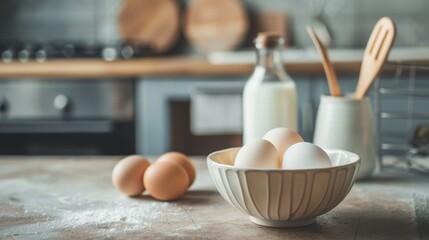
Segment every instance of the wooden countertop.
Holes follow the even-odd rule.
[[[276,229],[257,226],[250,222],[247,216],[234,209],[222,198],[213,185],[203,158],[193,158],[197,168],[197,179],[187,194],[176,202],[158,202],[145,195],[138,198],[128,198],[122,195],[113,188],[110,178],[111,170],[120,157],[1,157],[0,165],[0,239],[87,239],[91,238],[134,239],[140,238],[155,239],[175,238],[180,239],[334,239],[429,239],[429,185],[426,178],[397,168],[389,168],[369,181],[356,183],[346,199],[331,211],[319,217],[314,225],[293,229]]]

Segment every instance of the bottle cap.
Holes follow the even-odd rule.
[[[254,41],[256,48],[274,48],[280,46],[284,44],[284,40],[280,33],[276,32],[260,32],[262,33],[258,33],[258,34]]]

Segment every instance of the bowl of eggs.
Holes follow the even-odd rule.
[[[329,211],[339,204],[346,196],[352,187],[359,169],[360,159],[358,155],[344,150],[337,150],[323,149],[311,143],[305,142],[295,131],[285,128],[277,128],[271,130],[261,139],[248,143],[240,148],[233,148],[217,151],[208,155],[207,162],[210,173],[217,189],[224,199],[238,210],[250,216],[251,221],[259,225],[271,227],[296,227],[308,225],[314,223],[317,217]]]

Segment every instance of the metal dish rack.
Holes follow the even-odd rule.
[[[375,83],[375,108],[378,136],[380,160],[379,165],[382,169],[384,164],[382,155],[394,155],[401,156],[400,160],[408,169],[427,174],[429,174],[429,70],[429,66],[425,66],[420,64],[387,63],[383,68],[394,75],[386,74],[380,77]],[[423,136],[423,140],[420,145],[414,144],[413,140],[418,129],[422,128],[428,132]]]

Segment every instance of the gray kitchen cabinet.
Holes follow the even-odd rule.
[[[314,107],[311,100],[311,94],[312,82],[311,78],[305,77],[293,77],[297,88],[298,98],[298,125],[298,130],[302,137],[307,141],[312,137],[313,130],[314,114]]]
[[[190,99],[194,87],[199,84],[215,84],[219,85],[244,83],[246,78],[204,77],[197,78],[183,77],[175,77],[173,78],[148,78],[137,80],[136,107],[136,127],[137,135],[136,148],[138,153],[150,155],[159,155],[170,149],[170,111],[169,113],[170,101],[176,99]]]
[[[199,86],[230,86],[244,85],[247,76],[241,77],[177,77],[168,79],[150,78],[141,79],[137,82],[136,105],[137,152],[151,155],[158,155],[170,149],[170,122],[169,101],[176,99],[190,100],[194,87]],[[402,145],[402,152],[408,148],[407,142],[415,126],[429,122],[427,118],[408,119],[413,115],[429,115],[427,108],[429,97],[422,96],[418,97],[403,95],[382,95],[380,103],[381,111],[406,113],[405,117],[383,119],[377,122],[378,112],[378,102],[376,94],[374,85],[368,95],[371,100],[376,123],[381,123],[379,134],[381,142],[389,142]],[[293,77],[297,86],[299,111],[299,132],[306,141],[312,141],[316,117],[321,95],[330,93],[325,77],[310,76],[308,77]],[[397,79],[391,76],[381,76],[381,87],[410,90],[409,76],[405,75]],[[357,83],[357,76],[346,75],[338,77],[342,93],[353,93]],[[429,83],[424,75],[415,77],[415,89],[420,90],[429,89]],[[399,151],[390,151],[395,154]]]
[[[136,104],[136,110],[137,152],[141,154],[152,155],[158,155],[170,149],[170,119],[169,104],[171,100],[178,99],[190,99],[193,91],[196,86],[228,86],[228,84],[234,87],[238,85],[244,86],[247,76],[241,77],[195,77],[191,78],[187,77],[163,78],[164,79],[154,78],[145,78],[137,81]],[[312,137],[314,117],[314,109],[311,100],[311,92],[313,81],[309,78],[302,77],[300,78],[294,78],[297,88],[298,93],[299,121],[299,131],[307,141]]]
[[[138,80],[136,93],[137,99],[136,106],[137,152],[152,155],[160,154],[170,149],[170,124],[169,101],[176,99],[190,100],[194,86],[228,86],[228,84],[244,86],[247,76],[241,77],[186,77],[166,79],[154,78],[146,78]],[[429,83],[426,75],[417,74],[413,81],[407,73],[399,77],[388,75],[382,76],[379,88],[394,89],[404,92],[400,94],[383,94],[377,99],[377,85],[373,86],[368,94],[372,103],[374,115],[374,120],[379,128],[378,135],[381,147],[396,148],[384,151],[395,154],[402,153],[408,149],[408,140],[417,125],[427,124],[429,112],[427,106],[429,99]],[[316,117],[321,95],[329,93],[328,85],[324,76],[310,76],[308,77],[294,77],[298,93],[299,132],[306,141],[312,141]],[[345,75],[337,77],[343,93],[353,93],[357,83],[357,76]],[[382,118],[381,114],[392,113],[402,113],[402,116]],[[416,96],[405,94],[416,90],[420,93]]]

